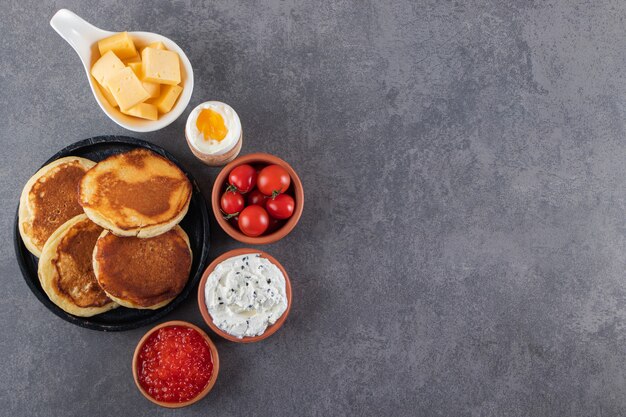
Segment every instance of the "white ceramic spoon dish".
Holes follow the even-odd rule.
[[[93,94],[100,107],[109,118],[122,127],[135,132],[148,132],[161,129],[169,125],[179,117],[188,105],[192,94],[194,82],[192,66],[187,56],[177,44],[168,38],[158,34],[147,32],[129,32],[138,49],[154,42],[162,42],[168,50],[174,51],[179,55],[181,64],[181,74],[183,91],[171,111],[160,116],[158,120],[154,121],[127,116],[109,104],[103,95],[90,73],[92,65],[100,57],[97,41],[117,33],[103,30],[92,25],[74,13],[66,9],[61,9],[54,15],[50,21],[51,26],[56,30],[58,34],[70,44],[80,57],[84,68]]]

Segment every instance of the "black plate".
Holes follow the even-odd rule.
[[[189,237],[193,258],[189,280],[183,290],[171,303],[157,310],[142,310],[120,307],[92,317],[80,317],[69,314],[52,303],[40,285],[37,272],[39,260],[29,252],[24,245],[19,232],[17,213],[15,219],[14,242],[18,263],[28,286],[39,300],[56,315],[69,322],[82,327],[103,331],[120,331],[134,329],[156,321],[172,311],[186,298],[200,279],[208,256],[210,240],[208,214],[204,198],[191,174],[170,154],[159,146],[134,138],[122,136],[99,136],[74,143],[59,151],[47,161],[42,166],[62,157],[69,156],[77,156],[86,158],[97,162],[109,156],[141,147],[151,150],[171,160],[187,175],[193,186],[193,191],[188,212],[180,224]]]

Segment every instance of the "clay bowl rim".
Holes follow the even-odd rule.
[[[178,320],[172,320],[160,324],[147,331],[137,344],[132,359],[132,372],[135,383],[140,392],[151,402],[165,408],[182,408],[193,404],[201,400],[211,391],[215,384],[219,373],[219,355],[216,347],[206,332],[197,326],[189,322]],[[187,401],[179,403],[170,403],[156,400],[147,393],[141,385],[138,379],[137,370],[137,361],[139,353],[149,336],[162,327],[179,326],[194,329],[203,337],[208,344],[211,352],[211,356],[213,364],[213,369],[212,374],[206,387],[195,397]]]
[[[295,227],[299,221],[303,211],[304,199],[304,192],[302,183],[299,177],[295,171],[287,162],[276,156],[265,153],[253,153],[238,157],[224,166],[216,178],[212,189],[211,198],[212,211],[220,227],[230,236],[234,239],[240,242],[254,245],[274,243],[288,235]],[[230,171],[237,166],[247,163],[252,164],[259,163],[268,165],[273,164],[279,165],[286,169],[290,176],[294,191],[295,209],[293,214],[282,227],[269,234],[255,237],[247,236],[233,226],[226,220],[223,217],[220,210],[220,200],[224,184]]]
[[[211,262],[204,272],[198,286],[198,306],[201,314],[205,322],[211,329],[214,332],[223,338],[236,343],[253,343],[266,339],[278,331],[283,325],[286,320],[291,309],[292,301],[292,289],[289,277],[283,265],[271,255],[264,251],[248,248],[238,248],[226,252],[219,256]],[[208,277],[218,264],[227,259],[236,256],[248,254],[252,255],[257,253],[278,267],[285,277],[286,293],[288,305],[286,310],[276,322],[267,328],[263,334],[258,336],[238,338],[225,332],[217,327],[214,323],[206,305],[204,294],[204,290]]]

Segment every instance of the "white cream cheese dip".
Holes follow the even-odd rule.
[[[267,259],[258,254],[247,254],[233,257],[218,264],[207,280],[205,287],[205,302],[214,324],[220,329],[238,338],[258,336],[264,333],[267,328],[278,320],[286,310],[288,306],[285,278],[280,269]]]

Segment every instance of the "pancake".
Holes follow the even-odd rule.
[[[18,215],[19,231],[26,248],[34,255],[39,257],[46,241],[54,231],[68,220],[84,212],[78,201],[78,185],[87,170],[94,166],[95,162],[79,157],[63,157],[43,167],[32,176],[26,184],[21,194]]]
[[[110,299],[100,287],[93,272],[92,259],[93,250],[97,240],[102,232],[102,228],[89,220],[85,214],[81,214],[67,221],[52,234],[44,246],[39,262],[38,271],[39,279],[42,287],[52,302],[68,313],[78,316],[87,317],[102,313],[119,306]]]
[[[103,232],[96,243],[93,254],[93,267],[98,283],[110,298],[124,307],[144,309],[156,309],[164,306],[173,300],[183,289],[188,279],[191,267],[192,255],[187,234],[178,225],[170,230],[153,238],[119,237],[107,231]]]
[[[97,224],[119,236],[136,236],[142,238],[152,237],[172,229],[187,213],[191,197],[192,187],[187,177],[174,163],[155,153],[142,148],[138,148],[132,151],[112,156],[100,162],[82,178],[79,188],[79,201],[88,217]]]

